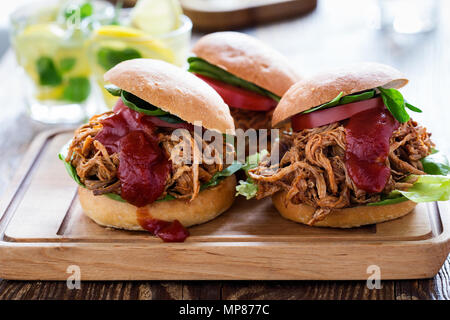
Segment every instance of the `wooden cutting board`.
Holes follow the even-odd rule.
[[[299,16],[314,10],[317,5],[317,0],[228,0],[224,1],[198,0],[180,0],[185,14],[190,17],[196,30],[208,32],[224,30],[237,29]]]
[[[248,201],[238,198],[230,210],[211,222],[190,228],[191,235],[185,243],[163,243],[157,238],[143,232],[128,232],[100,227],[84,216],[76,195],[76,185],[66,173],[63,164],[56,156],[60,148],[72,136],[71,132],[52,131],[44,133],[35,140],[25,158],[10,189],[0,205],[0,278],[28,280],[65,280],[69,275],[65,272],[70,265],[80,266],[82,280],[223,279],[258,279],[262,280],[295,279],[321,280],[344,279],[368,279],[368,266],[375,265],[380,267],[382,279],[430,278],[438,272],[449,252],[450,222],[449,203],[419,204],[414,212],[401,219],[380,224],[347,230],[308,227],[283,219],[275,210],[270,201]]]

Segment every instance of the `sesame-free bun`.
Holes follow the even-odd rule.
[[[234,123],[227,106],[219,95],[207,84],[192,74],[168,63],[159,60],[147,59],[136,59],[124,61],[120,63],[108,71],[104,76],[105,81],[111,83],[128,92],[194,125],[194,121],[202,121],[201,125],[207,129],[217,130],[222,133],[234,134]]]
[[[411,212],[415,208],[416,203],[410,200],[395,204],[378,206],[360,206],[349,208],[339,209],[335,209],[322,220],[314,223],[313,226],[322,227],[351,228],[371,224],[375,224],[399,218]],[[285,218],[300,223],[307,224],[312,219],[315,209],[309,205],[303,204],[292,204],[289,200],[285,206],[286,192],[282,191],[272,196],[272,202],[281,215]]]
[[[391,88],[401,88],[409,82],[402,73],[396,69],[386,65],[377,63],[360,63],[350,65],[330,71],[317,74],[316,75],[298,82],[291,87],[282,98],[274,112],[272,120],[272,126],[277,126],[294,115],[333,100],[342,91],[344,96],[358,92],[367,90],[378,87]]]
[[[168,201],[156,202],[146,206],[147,211],[152,218],[167,221],[177,220],[185,227],[203,223],[213,219],[230,208],[234,201],[235,196],[236,179],[234,175],[227,178],[215,187],[201,191],[193,201],[177,199]],[[78,194],[81,205],[85,214],[98,224],[102,226],[128,230],[143,230],[138,221],[137,212],[138,208],[126,202],[121,202],[111,199],[104,195],[98,196],[94,196],[92,191],[79,186]]]
[[[245,34],[237,32],[215,32],[207,35],[201,38],[194,46],[192,50],[198,57],[231,73],[236,76],[259,86],[281,97],[295,82],[300,81],[300,77],[290,64],[289,60],[279,52],[255,38]]]

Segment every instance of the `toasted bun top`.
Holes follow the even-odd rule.
[[[307,110],[332,100],[341,92],[343,92],[343,96],[381,86],[385,88],[401,88],[409,82],[400,71],[389,66],[377,63],[360,63],[347,66],[327,72],[320,73],[312,77],[300,81],[293,85],[283,97],[274,112],[272,120],[272,126],[276,126],[285,120],[296,114]]]
[[[255,38],[245,34],[237,32],[217,32],[202,37],[195,45],[192,50],[197,56],[229,72],[238,77],[255,84],[281,97],[300,77],[297,73],[291,66],[287,58],[272,48]]]
[[[104,76],[105,81],[113,84],[160,108],[165,111],[169,112],[192,124],[196,121],[201,121],[203,127],[225,133],[234,134],[234,123],[228,107],[217,93],[207,84],[192,74],[168,63],[159,60],[147,59],[135,59],[125,61],[120,63],[108,71]]]

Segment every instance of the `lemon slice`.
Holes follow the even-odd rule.
[[[103,26],[96,30],[94,37],[91,41],[98,47],[106,47],[117,50],[130,49],[137,50],[142,58],[148,58],[162,60],[173,64],[175,60],[175,54],[170,48],[161,41],[152,37],[140,30],[133,28],[121,26]]]
[[[38,77],[35,66],[37,59],[42,56],[53,57],[58,50],[59,47],[64,38],[64,30],[57,25],[48,23],[50,24],[41,24],[31,25],[25,28],[24,31],[17,35],[13,40],[13,45],[15,46],[18,62],[26,71],[30,75],[34,81],[37,81]]]
[[[131,24],[136,27],[152,35],[159,35],[167,33],[178,28],[180,24],[180,18],[182,11],[180,4],[178,0],[139,0],[131,13]]]
[[[64,90],[64,86],[57,86],[59,87],[51,88],[46,88],[40,87],[36,94],[36,99],[41,100],[59,100],[63,96]]]
[[[96,34],[101,36],[118,37],[148,37],[148,34],[138,29],[127,27],[115,25],[110,25],[106,26],[102,26],[96,30]]]

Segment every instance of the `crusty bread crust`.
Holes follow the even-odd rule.
[[[213,219],[230,208],[234,201],[235,196],[236,179],[234,175],[227,178],[216,187],[200,192],[197,198],[190,202],[186,200],[175,200],[160,202],[155,202],[147,206],[148,211],[152,218],[168,221],[172,221],[176,219],[186,227],[206,222]],[[94,196],[91,191],[79,186],[78,193],[80,202],[85,214],[98,224],[107,227],[130,230],[143,230],[139,224],[137,218],[137,212],[138,208],[128,203],[116,201],[111,199],[106,196]]]
[[[322,227],[351,228],[370,224],[374,224],[399,218],[411,212],[417,204],[409,200],[395,204],[379,206],[360,206],[351,208],[339,209],[334,210],[322,220],[315,223],[313,226]],[[272,202],[276,208],[284,218],[300,223],[307,224],[311,219],[315,210],[311,206],[304,204],[295,205],[290,202],[285,207],[285,202],[286,192],[279,192],[272,196]]]
[[[162,109],[175,115],[192,124],[196,121],[201,121],[203,127],[225,133],[234,134],[234,123],[227,106],[219,95],[211,87],[194,75],[175,66],[159,60],[147,59],[135,59],[125,61],[120,63],[108,71],[104,76],[105,81],[113,84]]]
[[[197,56],[229,72],[238,77],[255,84],[279,96],[281,96],[296,82],[301,78],[291,65],[288,59],[279,52],[253,37],[239,32],[215,32],[207,35],[201,38],[194,46],[192,50]]]
[[[360,63],[347,66],[327,72],[320,73],[307,79],[303,79],[292,86],[282,98],[274,112],[272,120],[272,126],[277,126],[294,115],[330,101],[336,97],[341,92],[343,92],[343,96],[362,91],[382,86],[386,88],[401,88],[409,82],[401,72],[389,66],[377,63]]]

